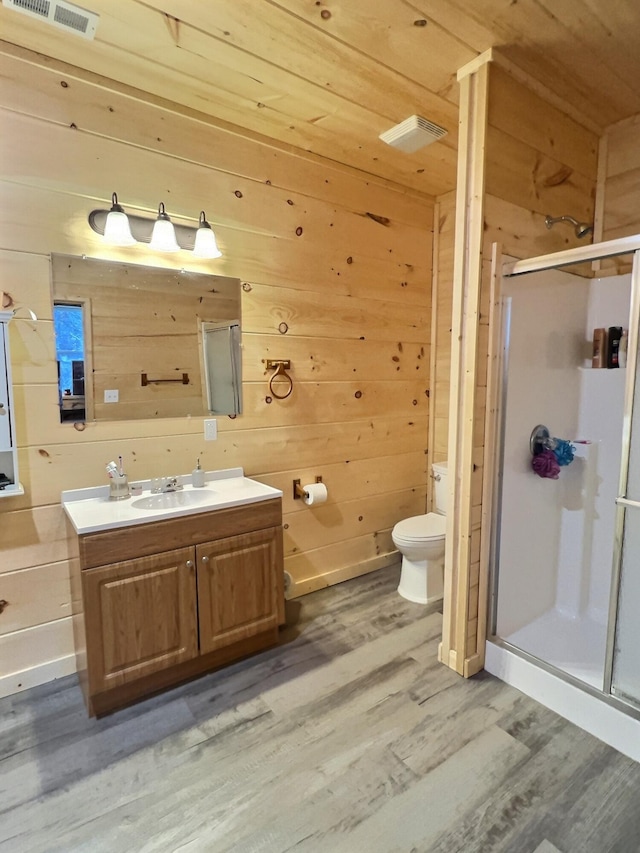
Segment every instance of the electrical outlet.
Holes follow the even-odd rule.
[[[217,440],[217,419],[204,419],[204,439],[208,441]]]
[[[104,403],[117,403],[119,400],[119,390],[104,390]]]

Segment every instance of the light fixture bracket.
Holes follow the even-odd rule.
[[[147,244],[151,242],[152,231],[156,220],[143,217],[128,213],[131,232],[136,241]],[[185,250],[193,250],[195,243],[196,227],[185,226],[172,221],[176,235],[176,239],[181,248]],[[88,217],[89,225],[95,233],[104,236],[104,232],[108,210],[97,209],[91,211]]]

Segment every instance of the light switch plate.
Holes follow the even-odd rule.
[[[217,419],[204,419],[204,438],[206,441],[217,440]]]
[[[119,390],[104,390],[104,403],[117,403],[119,400]]]

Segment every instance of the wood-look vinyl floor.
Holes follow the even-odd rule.
[[[87,718],[75,676],[0,701],[0,852],[21,853],[86,851],[90,853],[259,853],[412,853],[494,853],[637,853],[640,849],[640,766],[500,681],[484,673],[467,682],[436,662],[442,615],[397,596],[398,566],[315,593],[289,605],[290,623],[279,647],[97,721]]]

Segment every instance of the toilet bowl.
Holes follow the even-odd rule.
[[[416,603],[424,604],[439,600],[443,597],[446,518],[445,511],[448,495],[446,462],[432,466],[435,485],[435,505],[437,511],[404,519],[396,524],[392,531],[392,541],[402,556],[401,576],[398,591],[402,597]]]

